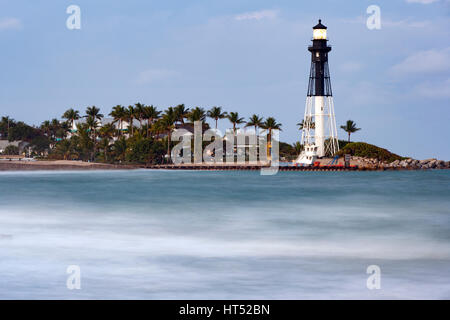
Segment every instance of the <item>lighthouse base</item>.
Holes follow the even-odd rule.
[[[331,96],[307,96],[303,125],[301,142],[305,147],[308,146],[314,145],[316,148],[317,157],[334,156],[339,150],[338,139],[335,119],[333,97]]]

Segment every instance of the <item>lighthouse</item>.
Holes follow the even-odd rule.
[[[330,77],[328,62],[328,55],[332,48],[328,45],[327,32],[327,28],[319,19],[319,23],[313,27],[313,34],[312,45],[308,47],[308,51],[311,52],[311,65],[307,95],[303,124],[301,141],[304,146],[304,151],[297,161],[306,164],[311,164],[316,157],[333,156],[339,149],[335,118],[334,107]]]

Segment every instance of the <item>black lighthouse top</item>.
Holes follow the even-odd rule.
[[[319,19],[319,23],[313,27],[313,34],[312,45],[307,48],[311,53],[311,68],[308,91],[308,96],[332,96],[331,86],[329,73],[328,60],[328,54],[331,50],[331,46],[328,45],[327,32],[327,27],[321,23]]]
[[[314,25],[313,29],[326,29],[328,28],[321,23],[321,19],[317,20],[320,22],[315,26]]]

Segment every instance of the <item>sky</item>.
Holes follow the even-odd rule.
[[[312,37],[312,28],[320,17],[328,29],[329,42],[332,47],[329,60],[337,127],[351,119],[361,128],[351,139],[378,145],[398,154],[421,159],[434,157],[450,161],[450,0],[333,0],[311,1],[289,0],[170,0],[160,1],[76,0],[68,1],[0,0],[0,116],[6,115],[36,125],[47,119],[58,118],[70,107],[83,111],[94,104],[106,115],[117,104],[128,106],[137,102],[164,108],[182,103],[191,108],[198,106],[208,109],[213,106],[221,106],[227,111],[237,111],[245,119],[255,113],[265,117],[274,116],[282,125],[281,140],[290,143],[300,140],[300,132],[296,125],[303,118],[311,57],[307,49]],[[69,5],[79,5],[81,12],[81,29],[69,30],[65,24],[69,16],[65,11]],[[370,30],[365,23],[371,14],[366,11],[370,5],[380,6],[381,28]],[[218,126],[223,131],[231,125],[223,119]],[[339,137],[346,140],[346,133],[339,128]]]

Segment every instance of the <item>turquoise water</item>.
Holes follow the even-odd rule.
[[[273,299],[346,298],[365,299],[396,298],[450,298],[450,171],[402,172],[281,172],[274,176],[261,176],[258,172],[136,171],[54,172],[0,172],[0,298],[53,299],[101,298],[196,299]],[[366,286],[368,265],[378,265],[381,270],[381,290],[369,290]],[[78,265],[81,270],[81,290],[67,290],[68,265]]]

